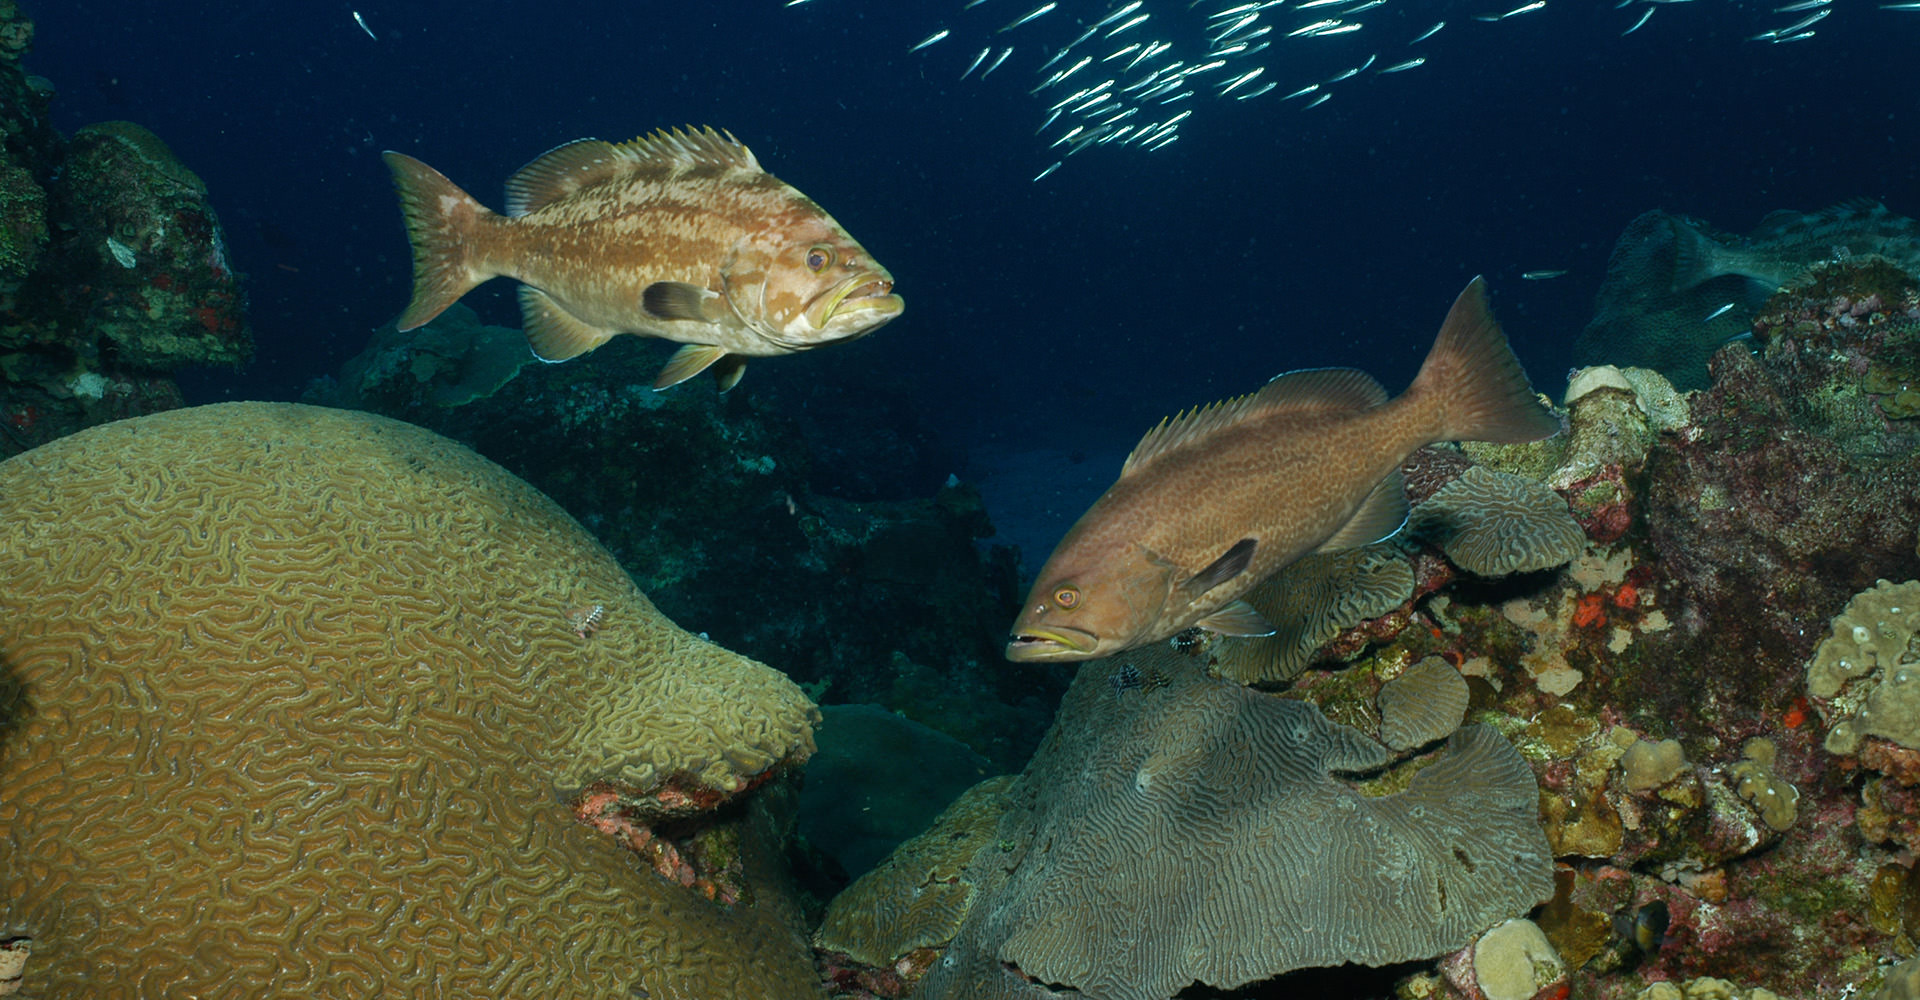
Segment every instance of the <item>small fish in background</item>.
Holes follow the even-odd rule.
[[[521,169],[508,182],[505,214],[495,214],[424,162],[394,151],[383,154],[396,182],[414,256],[413,299],[396,323],[401,332],[421,327],[478,284],[501,275],[522,282],[519,295],[525,332],[535,356],[557,362],[589,352],[621,332],[684,343],[659,374],[653,387],[660,390],[711,368],[723,392],[738,382],[747,358],[788,354],[868,334],[903,312],[891,275],[814,201],[762,170],[751,152],[729,134],[709,129],[661,131],[620,145],[588,138],[557,147]]]
[[[1674,243],[1674,263],[1671,286],[1674,291],[1688,290],[1722,275],[1737,274],[1774,290],[1821,263],[1858,254],[1875,253],[1910,271],[1920,270],[1920,223],[1890,212],[1877,201],[1858,199],[1815,212],[1776,211],[1765,216],[1757,228],[1745,238],[1725,238],[1710,231],[1704,224],[1682,216],[1669,216]]]
[[[1255,393],[1202,407],[1161,424],[1143,437],[1123,466],[1120,477],[1073,526],[1045,563],[1013,629],[1005,654],[1013,661],[1073,661],[1101,657],[1167,638],[1194,625],[1227,635],[1265,635],[1275,631],[1241,596],[1259,582],[1305,555],[1359,547],[1392,534],[1405,522],[1408,506],[1399,470],[1407,454],[1428,444],[1446,440],[1532,441],[1553,435],[1561,423],[1537,398],[1486,304],[1484,282],[1477,277],[1455,301],[1418,376],[1404,394],[1393,399],[1366,373],[1351,369],[1319,369],[1282,374]]]
[[[1551,280],[1565,275],[1569,272],[1564,269],[1542,269],[1523,272],[1521,276],[1523,280]]]

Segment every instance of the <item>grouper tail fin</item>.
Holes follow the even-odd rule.
[[[411,244],[414,267],[414,284],[411,302],[395,323],[402,332],[425,325],[468,291],[498,273],[483,268],[472,240],[478,229],[496,220],[497,216],[433,168],[415,158],[388,150],[382,157],[392,172]]]
[[[1517,443],[1547,438],[1560,430],[1560,419],[1537,398],[1522,366],[1487,306],[1484,278],[1476,277],[1456,299],[1422,368],[1402,399],[1433,414],[1431,441],[1483,441],[1497,443]]]

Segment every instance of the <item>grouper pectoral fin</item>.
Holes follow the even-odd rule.
[[[1243,637],[1261,637],[1274,635],[1277,629],[1263,617],[1260,613],[1244,600],[1235,600],[1196,622],[1197,626],[1226,636]]]
[[[1245,572],[1257,548],[1256,539],[1244,538],[1235,544],[1211,564],[1190,578],[1181,588],[1195,599]]]
[[[544,292],[530,285],[522,285],[518,292],[523,315],[523,328],[533,353],[543,361],[560,362],[590,351],[604,343],[618,332],[590,325],[573,316]]]
[[[708,290],[689,283],[672,281],[661,281],[649,284],[642,290],[641,305],[645,312],[659,319],[704,322],[711,321],[706,311],[708,301],[716,296]]]
[[[1364,500],[1352,518],[1313,552],[1320,553],[1343,551],[1382,541],[1394,534],[1406,523],[1409,513],[1403,478],[1396,469],[1379,482]]]
[[[726,349],[712,345],[688,344],[678,349],[658,374],[653,387],[656,391],[664,389],[689,379],[719,362],[727,356]],[[719,376],[725,389],[732,386],[726,382],[726,373],[723,369]],[[737,382],[737,372],[733,379]]]

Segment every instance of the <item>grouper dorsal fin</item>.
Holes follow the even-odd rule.
[[[1255,417],[1278,412],[1361,411],[1379,405],[1387,400],[1386,390],[1366,372],[1349,368],[1323,368],[1288,372],[1275,377],[1259,391],[1196,408],[1162,422],[1143,437],[1124,463],[1121,476],[1147,465],[1160,456],[1207,437],[1224,428]]]
[[[752,153],[729,134],[709,128],[662,130],[618,145],[597,139],[580,139],[549,150],[516,172],[508,181],[505,208],[507,216],[520,217],[595,185],[624,177],[681,168],[743,169],[762,172]]]
[[[628,168],[621,160],[612,144],[598,139],[586,138],[567,143],[543,153],[511,176],[506,185],[505,215],[519,217],[567,197],[582,189],[622,175]]]
[[[618,145],[616,149],[622,157],[639,167],[705,167],[719,169],[742,169],[754,172],[764,172],[752,152],[728,132],[707,127],[688,127],[660,130]]]

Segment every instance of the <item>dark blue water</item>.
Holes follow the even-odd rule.
[[[1477,272],[1490,277],[1497,309],[1540,388],[1556,394],[1616,234],[1638,212],[1666,207],[1740,232],[1773,208],[1813,209],[1863,195],[1920,215],[1920,15],[1838,0],[1813,39],[1783,46],[1745,39],[1801,16],[1728,0],[1662,5],[1647,27],[1621,37],[1638,13],[1600,0],[1564,0],[1493,25],[1471,18],[1518,4],[1396,1],[1363,15],[1364,32],[1274,45],[1266,61],[1280,89],[1260,100],[1215,100],[1203,88],[1177,142],[1161,150],[1088,148],[1040,184],[1029,180],[1049,162],[1034,69],[1075,17],[1098,18],[1109,4],[1071,0],[1037,23],[994,37],[991,28],[1029,8],[1027,0],[995,0],[962,15],[960,0],[815,0],[789,9],[779,0],[493,3],[357,0],[376,41],[355,25],[351,2],[162,4],[67,0],[27,4],[40,32],[26,66],[57,84],[56,122],[63,130],[117,117],[148,125],[208,182],[251,296],[259,359],[246,371],[188,375],[189,398],[288,397],[353,353],[408,300],[409,259],[380,149],[416,154],[497,207],[505,177],[546,148],[583,135],[618,140],[682,122],[729,128],[776,174],[819,200],[897,276],[908,314],[867,341],[754,365],[746,380],[825,380],[908,391],[925,418],[984,469],[1022,453],[1082,452],[1101,480],[1136,436],[1169,411],[1250,390],[1279,370],[1336,363],[1365,366],[1396,391],[1410,378],[1452,296]],[[1373,39],[1404,38],[1442,17],[1450,27],[1418,50],[1429,64],[1402,75],[1357,78],[1310,112],[1278,95],[1379,49],[1383,66],[1406,52]],[[987,37],[1019,51],[985,83],[957,78]],[[517,323],[508,281],[468,296],[492,322]],[[1195,16],[1184,0],[1147,0],[1164,24]],[[956,35],[917,54],[906,50],[941,24]],[[1565,268],[1564,278],[1523,282],[1521,271]]]

